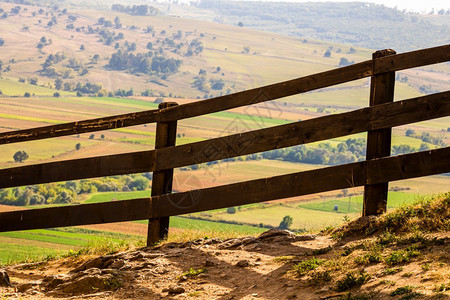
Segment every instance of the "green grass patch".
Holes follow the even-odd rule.
[[[121,192],[107,192],[97,193],[92,195],[91,198],[87,199],[84,203],[88,204],[89,203],[95,203],[108,202],[116,200],[126,200],[133,199],[150,197],[151,195],[151,190],[147,190],[143,191]]]
[[[364,271],[360,271],[356,273],[352,272],[350,272],[346,273],[345,277],[337,282],[336,290],[339,292],[345,291],[350,289],[354,287],[360,286],[366,282],[370,279],[370,274],[369,274]]]
[[[20,163],[13,163],[13,155],[19,150],[23,150],[29,155],[29,159],[24,162],[26,163],[37,162],[40,160],[46,160],[67,153],[71,151],[75,152],[76,143],[80,143],[82,148],[94,145],[98,143],[98,141],[67,138],[59,138],[57,139],[49,139],[32,141],[18,144],[6,144],[1,146],[1,150],[0,163],[5,164],[9,162],[8,167],[19,166],[24,165]]]
[[[362,194],[357,196],[353,196],[349,198],[340,198],[328,200],[317,200],[301,204],[297,207],[313,210],[323,211],[327,212],[344,213],[358,213],[362,211],[363,203],[363,198]],[[410,193],[396,192],[389,192],[388,197],[388,209],[398,208],[404,205],[412,203],[417,200],[418,196],[414,194]],[[334,211],[336,205],[338,210]]]
[[[309,272],[317,268],[327,260],[321,259],[313,258],[299,263],[294,266],[293,268],[294,272],[296,272],[298,276],[302,276],[307,274]]]
[[[27,261],[37,261],[42,260],[48,257],[52,257],[63,253],[66,251],[61,250],[36,246],[16,244],[4,243],[0,243],[0,266],[12,264]]]
[[[384,258],[384,262],[389,265],[394,265],[399,264],[410,261],[411,259],[420,255],[421,254],[419,250],[415,249],[416,248],[411,246],[406,249],[397,250],[392,252]]]
[[[207,270],[205,269],[197,269],[197,270],[191,267],[188,271],[182,273],[182,276],[191,277],[196,276],[200,274],[205,272]]]
[[[20,120],[37,122],[53,124],[57,124],[64,123],[61,121],[54,120],[50,119],[38,118],[33,117],[23,116],[8,114],[0,113],[0,118],[11,119]]]
[[[130,129],[120,128],[122,129],[115,129],[111,130],[113,131],[130,134],[139,135],[149,136],[153,137],[155,136],[155,132],[144,131],[140,130]]]
[[[355,196],[348,200],[344,200],[336,199],[319,202],[308,203],[299,205],[298,207],[313,210],[329,212],[344,213],[357,213],[362,211],[362,196]],[[337,207],[337,210],[334,208]]]
[[[359,213],[338,214],[327,211],[322,211],[296,207],[292,207],[281,205],[276,205],[265,208],[245,210],[238,211],[234,214],[221,213],[212,216],[213,219],[241,222],[258,225],[262,223],[263,224],[269,225],[277,227],[285,216],[290,215],[293,219],[293,223],[290,229],[304,229],[308,230],[324,228],[326,226],[335,226],[344,222],[344,216],[351,218],[357,217]]]
[[[140,237],[126,234],[100,231],[74,227],[64,227],[66,228],[46,229],[0,233],[0,237],[5,237],[9,241],[5,243],[0,243],[0,265],[3,265],[27,261],[41,260],[57,256],[76,256],[82,254],[104,254],[116,252],[120,249],[127,249],[132,245],[143,246]],[[28,245],[33,242],[24,245],[24,241],[34,241],[37,245]],[[71,250],[67,252],[68,246],[72,246],[76,251]]]
[[[229,231],[247,234],[261,233],[267,230],[266,229],[245,225],[229,224],[217,222],[202,220],[190,219],[182,217],[172,217],[170,220],[170,227],[185,229],[204,230]]]
[[[184,218],[186,217],[179,217],[175,216],[170,218],[170,227],[175,228],[191,230],[195,230],[209,232],[226,233],[228,232],[246,235],[252,235],[262,233],[268,229],[244,225],[232,224],[228,224],[219,222],[203,220]],[[148,221],[144,220],[140,221],[135,221],[143,224],[148,224]]]
[[[30,240],[58,244],[65,245],[69,245],[79,247],[83,246],[87,244],[88,238],[78,235],[74,235],[70,237],[66,236],[62,236],[50,230],[33,230],[31,231],[24,231],[10,232],[0,233],[0,236],[8,237],[12,238]]]
[[[400,272],[404,270],[403,269],[402,267],[397,267],[395,268],[388,268],[382,271],[382,275],[392,275]]]
[[[398,288],[389,294],[392,296],[401,295],[403,295],[408,294],[413,292],[413,291],[415,287],[410,285],[406,285]]]
[[[133,237],[129,235],[110,233],[101,231],[89,230],[78,228],[61,228],[57,229],[42,229],[25,231],[5,232],[0,234],[0,236],[18,239],[30,240],[71,246],[82,247],[87,245],[94,240],[106,238],[110,239],[113,241],[118,242],[123,239],[128,239]]]
[[[395,133],[392,137],[392,146],[396,146],[405,144],[415,148],[418,152],[420,147],[424,142],[421,139],[410,137],[399,135],[395,135]],[[432,144],[428,143],[424,143],[432,149],[436,148],[436,146]]]

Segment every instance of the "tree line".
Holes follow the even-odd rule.
[[[18,206],[52,204],[66,204],[74,202],[78,195],[100,192],[121,191],[130,191],[145,190],[149,187],[149,182],[152,178],[152,173],[139,174],[119,176],[106,177],[95,179],[86,179],[78,181],[69,181],[62,183],[52,183],[4,189],[0,189],[0,204]]]
[[[131,5],[113,4],[112,6],[112,10],[115,11],[123,12],[134,15],[145,16],[147,15],[154,16],[158,15],[160,13],[159,9],[156,8],[152,6],[146,5]]]
[[[141,73],[151,75],[167,75],[177,73],[182,62],[181,60],[172,58],[168,58],[161,56],[157,55],[153,55],[153,52],[145,53],[139,53],[137,54],[126,52],[120,50],[112,55],[108,65],[111,69],[116,70],[129,70],[133,73]]]
[[[328,165],[337,165],[350,163],[365,160],[366,148],[367,143],[366,138],[350,138],[334,146],[328,142],[319,143],[316,147],[301,145],[258,153],[237,157],[224,159],[220,162],[229,162],[247,160],[257,160],[261,159],[276,160],[301,163]],[[430,149],[426,143],[422,143],[419,148],[404,144],[391,146],[391,155],[398,155],[410,153],[418,151],[424,151]],[[213,161],[205,164],[207,167],[219,163],[219,161]],[[189,167],[194,170],[203,166],[201,165],[193,165]]]

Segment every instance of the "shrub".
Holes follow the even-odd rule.
[[[148,187],[149,181],[148,179],[142,176],[137,176],[128,184],[129,188],[133,190],[144,190]]]
[[[412,292],[414,288],[413,286],[407,285],[406,286],[400,287],[393,291],[390,295],[392,296],[408,294]]]
[[[236,208],[234,207],[231,207],[227,208],[227,213],[230,214],[235,214],[236,212]]]
[[[357,286],[360,286],[366,282],[370,279],[370,275],[364,271],[360,271],[356,274],[352,272],[347,273],[343,279],[338,281],[337,284],[336,290],[339,292],[345,291]]]
[[[302,276],[315,269],[325,262],[325,260],[323,259],[312,258],[312,259],[307,260],[299,263],[293,267],[293,269],[297,274],[298,276]]]
[[[288,215],[283,218],[283,219],[280,223],[279,228],[282,229],[289,229],[293,222],[293,218],[290,216]]]
[[[13,156],[14,161],[17,162],[22,162],[29,158],[29,156],[25,151],[21,150],[19,151],[17,151]]]

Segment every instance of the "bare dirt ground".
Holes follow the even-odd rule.
[[[45,262],[12,266],[5,268],[12,285],[0,287],[0,296],[9,299],[50,299],[54,298],[79,299],[83,298],[102,299],[378,299],[449,299],[449,270],[448,266],[449,234],[440,233],[431,238],[439,241],[421,252],[428,253],[393,267],[380,262],[361,266],[353,262],[362,254],[356,250],[347,255],[350,249],[358,249],[355,244],[362,242],[367,244],[370,239],[364,241],[354,237],[338,241],[326,235],[298,235],[282,230],[271,230],[256,237],[224,240],[207,238],[183,243],[168,243],[155,247],[150,247],[102,256],[76,256]],[[329,271],[317,271],[300,276],[299,272],[292,271],[294,266],[315,258],[326,263]],[[356,274],[356,284],[348,283],[349,274]],[[359,274],[366,274],[363,281],[358,282]],[[342,289],[343,282],[349,286]]]

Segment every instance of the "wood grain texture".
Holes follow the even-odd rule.
[[[146,198],[103,203],[78,205],[8,212],[0,213],[0,232],[8,231],[81,225],[138,220],[160,217],[165,217],[266,201],[352,187],[424,176],[450,172],[450,147],[391,157],[386,157],[372,160],[267,178],[180,193],[168,194]]]
[[[149,111],[131,113],[113,116],[99,118],[80,121],[61,124],[21,130],[12,132],[6,132],[0,133],[0,145],[5,144],[36,140],[84,133],[105,130],[156,122],[158,114],[158,110],[147,110]]]
[[[434,64],[450,61],[450,44],[446,45],[413,51],[384,57],[379,57],[375,58],[373,73],[374,75],[379,74],[418,67]]]
[[[143,151],[138,152],[78,159],[40,164],[4,169],[0,169],[0,188],[19,186],[52,182],[107,176],[146,172],[154,169],[154,151]]]
[[[388,103],[392,103],[394,100],[395,72],[391,71],[371,76],[370,99],[369,104],[372,106]],[[380,214],[386,211],[387,207],[388,185],[388,181],[374,185],[366,185],[364,189],[363,212],[363,216],[374,215]],[[388,156],[390,155],[391,148],[392,128],[369,130],[367,137],[366,160]],[[395,56],[396,52],[390,49],[373,52],[373,69],[375,70],[380,62],[376,59],[383,57]]]
[[[174,146],[176,142],[177,121],[172,121],[170,122],[158,122],[157,124],[155,140],[155,148],[156,150],[165,148],[170,146]],[[161,240],[167,239],[169,228],[169,217],[163,217],[159,218],[155,218],[149,219],[147,235],[147,246],[151,246]],[[155,196],[163,194],[167,194],[172,192],[173,174],[173,168],[156,171],[153,174],[151,196]],[[174,102],[168,102],[159,104],[159,109],[164,109],[177,106],[178,104]]]

